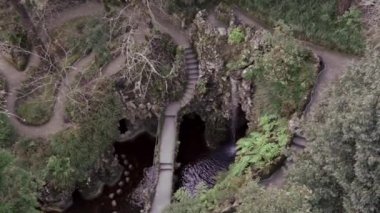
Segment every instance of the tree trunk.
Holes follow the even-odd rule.
[[[342,15],[350,8],[353,1],[354,0],[337,0],[337,13],[340,17]]]

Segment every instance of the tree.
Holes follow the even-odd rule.
[[[315,209],[326,211],[339,207],[339,212],[377,212],[380,208],[380,128],[378,124],[380,120],[380,84],[380,63],[379,52],[371,50],[369,54],[358,64],[349,70],[337,84],[326,94],[326,98],[314,113],[306,131],[310,142],[310,149],[305,156],[309,165],[305,165],[301,160],[293,178],[296,183],[306,184],[314,193],[312,201]],[[315,175],[309,177],[302,175],[310,172]],[[318,205],[325,199],[324,205]]]
[[[13,156],[8,152],[0,149],[0,212],[3,213],[26,212],[31,213],[38,212],[35,207],[37,206],[36,185],[32,178],[31,174],[23,169],[15,165]]]

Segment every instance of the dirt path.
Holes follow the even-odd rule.
[[[104,8],[102,4],[97,2],[88,2],[81,4],[71,8],[65,10],[57,14],[54,14],[50,17],[49,17],[47,22],[46,23],[47,28],[50,32],[53,28],[57,28],[68,22],[77,18],[83,17],[90,16],[98,15],[104,12]]]
[[[352,64],[357,60],[357,58],[346,54],[327,49],[305,41],[299,41],[300,44],[308,48],[321,58],[325,66],[319,75],[312,91],[311,99],[304,112],[303,118],[307,120],[309,112],[313,111],[317,105],[321,102],[325,90],[329,88],[332,84],[338,80],[349,67]],[[285,161],[284,165],[277,170],[268,178],[260,182],[267,187],[274,187],[278,188],[283,186],[285,183],[288,169],[293,166],[294,162],[291,156]],[[248,25],[265,29],[266,30],[273,31],[257,19],[246,12],[239,8],[235,7],[234,12],[239,20]],[[291,146],[292,153],[300,153],[307,145],[307,139],[299,137],[295,137]]]
[[[19,135],[32,138],[41,137],[46,137],[56,133],[64,129],[69,125],[64,122],[65,104],[70,85],[73,81],[80,70],[84,70],[94,59],[94,55],[90,54],[73,65],[73,66],[62,80],[60,84],[55,102],[52,116],[46,124],[38,126],[32,126],[22,123],[16,114],[16,108],[15,104],[17,99],[17,91],[20,89],[22,82],[26,80],[28,71],[34,67],[38,67],[40,63],[40,59],[35,50],[31,55],[27,68],[24,72],[20,72],[7,62],[4,58],[0,56],[0,72],[6,79],[8,91],[6,101],[7,101],[6,106],[7,111],[10,122],[19,134]],[[71,20],[81,17],[99,14],[104,9],[100,3],[91,3],[89,2],[64,11],[48,20],[48,29],[52,29],[58,27]],[[115,71],[110,72],[111,74]]]
[[[173,24],[169,16],[162,11],[162,10],[158,8],[153,5],[148,5],[150,14],[156,27],[163,33],[169,34],[175,42],[177,44],[182,47],[187,48],[191,46],[188,38],[185,32],[182,31],[180,27]]]

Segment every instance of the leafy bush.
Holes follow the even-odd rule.
[[[295,40],[288,35],[280,31],[279,27],[272,35],[268,37],[268,45],[269,49],[262,54],[256,56],[255,64],[245,71],[245,78],[253,80],[256,86],[256,90],[254,98],[257,105],[258,116],[267,113],[274,114],[278,114],[285,117],[291,115],[295,110],[300,110],[306,100],[307,95],[313,84],[317,72],[316,71],[314,65],[316,63],[313,59],[311,53],[301,48],[297,45]]]
[[[257,185],[256,181],[252,180],[250,175],[248,174],[238,177],[231,177],[224,179],[217,183],[213,189],[200,191],[199,194],[194,197],[189,196],[184,190],[178,190],[175,194],[176,201],[168,208],[166,212],[173,213],[205,213],[236,212],[240,213],[255,212],[287,212],[291,213],[296,212],[309,212],[310,206],[305,198],[308,198],[309,194],[310,194],[305,187],[290,187],[284,190],[278,189],[267,190]]]
[[[241,175],[246,168],[252,167],[256,170],[264,169],[270,165],[274,159],[280,156],[283,152],[291,137],[290,133],[287,127],[287,122],[285,119],[281,119],[276,116],[272,115],[265,115],[260,117],[258,130],[241,139],[237,142],[237,146],[238,150],[236,159],[234,164],[231,168],[231,174],[235,176]]]
[[[18,166],[19,166],[33,173],[37,180],[42,180],[43,173],[43,169],[44,169],[51,154],[51,145],[49,142],[42,139],[34,139],[20,138],[15,144],[13,148],[13,152],[17,158],[16,162]]]
[[[96,87],[89,91],[80,91],[73,97],[72,102],[68,103],[68,113],[71,117],[78,127],[66,130],[54,136],[51,141],[52,145],[53,156],[49,159],[45,174],[46,180],[54,184],[57,189],[63,189],[73,187],[76,181],[82,181],[86,178],[101,154],[113,143],[116,138],[118,133],[116,128],[120,115],[121,104],[110,83],[106,82]],[[84,100],[83,97],[88,97],[89,99]]]
[[[30,173],[15,165],[14,162],[14,158],[11,154],[4,150],[0,150],[0,212],[4,213],[23,212],[33,213],[38,212],[35,207],[38,205],[37,200],[36,190],[36,186]]]
[[[13,144],[15,137],[15,133],[13,128],[9,122],[7,116],[3,114],[0,113],[0,148],[9,148]]]
[[[239,3],[242,7],[247,8],[256,15],[273,25],[278,21],[282,20],[291,27],[296,34],[337,49],[357,54],[363,52],[365,47],[364,40],[362,33],[361,18],[360,10],[353,8],[344,15],[339,17],[336,12],[337,5],[337,0],[316,0],[312,1],[308,0],[286,0],[282,1],[276,0],[240,0]]]
[[[66,157],[64,158],[55,156],[51,156],[48,161],[46,168],[44,171],[44,178],[48,180],[51,179],[51,183],[52,183],[59,189],[65,189],[70,188],[76,180],[75,171],[71,164],[70,159],[71,158]],[[55,180],[59,180],[60,181],[55,181]]]
[[[237,27],[233,29],[232,29],[230,33],[229,34],[228,39],[228,43],[231,44],[239,44],[243,42],[245,38],[245,33],[241,27]]]
[[[380,107],[379,97],[380,91],[379,83],[380,79],[380,52],[371,50],[367,56],[346,72],[335,86],[328,90],[323,101],[309,119],[306,132],[309,137],[308,151],[301,162],[295,166],[296,170],[293,178],[296,183],[305,185],[313,191],[313,198],[311,202],[316,212],[377,212],[380,208],[380,159],[379,155],[380,145],[379,141],[380,135],[379,117]]]

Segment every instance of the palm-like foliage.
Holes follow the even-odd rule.
[[[237,157],[236,163],[232,167],[232,175],[238,175],[242,174],[247,167],[252,166],[256,169],[262,169],[270,164],[272,160],[281,155],[284,150],[286,145],[289,141],[290,137],[290,133],[287,129],[287,124],[286,120],[280,118],[274,115],[265,115],[260,118],[259,123],[259,131],[250,133],[247,137],[239,140],[237,144],[238,148]]]

